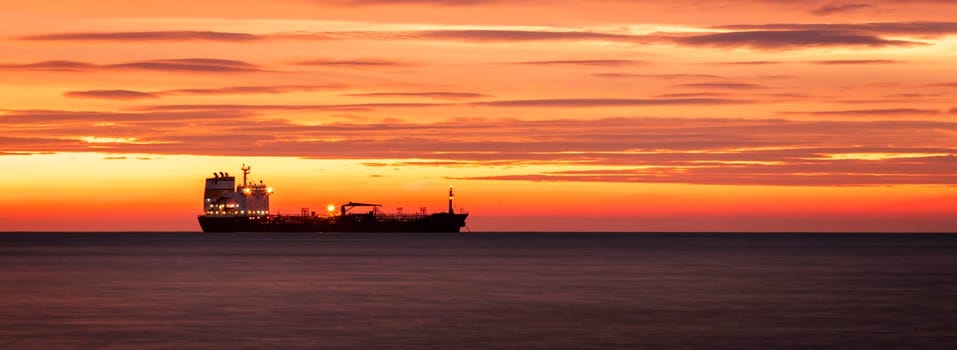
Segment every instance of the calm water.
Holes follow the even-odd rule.
[[[643,234],[325,234],[126,234],[0,234],[0,349],[189,349],[193,348],[540,349],[791,349],[814,348],[851,349],[951,349],[957,341],[957,235]]]

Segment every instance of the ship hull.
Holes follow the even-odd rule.
[[[260,217],[200,215],[198,219],[203,232],[460,232],[461,228],[465,226],[465,220],[468,214],[459,214],[437,213],[432,215],[409,217],[383,217],[362,214],[333,217],[299,216],[270,216]]]

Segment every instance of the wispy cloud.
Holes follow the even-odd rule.
[[[135,69],[163,71],[213,72],[215,73],[236,72],[246,72],[263,71],[260,67],[243,61],[224,59],[196,58],[187,58],[185,59],[166,59],[142,61],[108,65],[100,67],[127,69]]]
[[[257,35],[246,33],[207,31],[156,31],[134,32],[84,32],[43,34],[23,36],[14,38],[18,40],[31,41],[180,41],[197,40],[220,41],[238,41],[242,42],[259,40],[263,38]]]
[[[266,71],[259,66],[246,62],[236,60],[205,58],[185,58],[181,59],[163,59],[139,61],[102,65],[85,62],[58,60],[16,64],[0,64],[0,70],[6,70],[21,71],[25,70],[58,71],[98,71],[121,70],[139,70],[173,72],[221,73],[258,72]]]
[[[593,66],[627,66],[645,64],[648,62],[638,60],[616,59],[590,59],[588,60],[557,60],[512,62],[512,64],[531,65],[570,65]]]
[[[892,94],[882,96],[886,98],[896,99],[903,98],[907,99],[912,98],[928,98],[939,97],[943,96],[942,94],[912,93],[900,93],[896,94]]]
[[[383,5],[406,4],[420,4],[435,5],[456,6],[479,5],[501,2],[501,0],[344,0],[341,2],[356,5]]]
[[[548,28],[529,30],[506,28],[468,29],[402,30],[287,32],[262,34],[192,30],[149,31],[135,32],[87,32],[40,34],[23,36],[13,39],[36,41],[172,41],[197,40],[231,42],[249,42],[269,40],[432,40],[483,43],[493,42],[566,41],[594,41],[639,44],[666,44],[699,47],[744,47],[756,49],[793,49],[809,47],[854,47],[913,46],[927,44],[919,41],[886,38],[885,35],[906,35],[937,36],[957,33],[957,22],[889,22],[885,23],[836,24],[785,24],[727,25],[710,28],[714,32],[661,32],[650,34],[634,34],[584,29],[572,30],[561,28]],[[343,65],[362,66],[388,64],[377,60],[344,60],[318,59],[301,63],[317,65]],[[626,60],[601,60],[562,60],[537,62],[544,64],[609,64],[619,63],[626,64]]]
[[[939,114],[940,110],[909,108],[895,108],[891,109],[872,109],[850,110],[811,111],[795,111],[783,112],[783,114],[803,114],[810,115],[833,116],[885,116],[908,115],[928,115]]]
[[[808,47],[862,46],[867,47],[900,46],[908,46],[925,45],[924,43],[913,41],[885,39],[878,36],[843,30],[813,29],[806,30],[754,30],[697,35],[675,38],[673,40],[684,45],[699,46],[730,47],[747,47],[761,49],[801,48]]]
[[[426,91],[424,92],[378,92],[358,93],[346,94],[343,96],[360,97],[396,97],[400,98],[409,97],[419,97],[450,100],[471,99],[490,97],[487,95],[478,93],[468,92],[431,91]]]
[[[450,40],[476,42],[512,42],[535,41],[614,41],[637,42],[651,42],[651,37],[622,34],[582,31],[558,31],[510,30],[474,29],[476,30],[437,30],[397,33],[400,37],[439,40]]]
[[[695,92],[693,93],[672,93],[656,95],[653,97],[658,98],[720,98],[729,96],[729,93],[709,92]]]
[[[126,123],[134,123],[153,122],[162,123],[221,118],[240,118],[255,115],[253,111],[231,110],[217,110],[208,109],[201,111],[193,110],[186,112],[173,111],[127,112],[85,111],[41,110],[13,110],[3,111],[0,115],[0,125],[22,125],[68,123],[82,123],[86,125],[94,125],[100,122],[105,122],[121,124]]]
[[[892,64],[903,63],[897,60],[877,59],[849,59],[847,60],[827,60],[805,61],[806,63],[822,65],[862,65],[885,64]]]
[[[394,108],[419,108],[447,106],[452,104],[436,103],[366,103],[344,104],[176,104],[144,106],[134,108],[139,111],[204,111],[208,110],[213,111],[242,111],[259,113],[269,111],[365,111],[379,109]]]
[[[154,93],[126,90],[87,90],[85,91],[69,91],[64,93],[64,96],[75,98],[92,98],[103,99],[124,100],[147,99],[161,97]]]
[[[667,80],[676,79],[724,79],[725,77],[717,75],[705,74],[693,74],[681,73],[659,74],[630,73],[595,73],[591,76],[606,78],[640,78],[663,79]]]
[[[876,8],[872,5],[864,3],[830,3],[814,9],[810,12],[816,15],[829,15],[837,13],[841,13],[858,11]]]
[[[741,66],[754,65],[758,66],[761,65],[771,65],[776,64],[787,63],[784,61],[772,61],[763,60],[759,61],[738,61],[716,62],[712,62],[707,64],[726,65],[743,65]]]
[[[775,31],[817,31],[841,33],[865,33],[875,35],[908,35],[931,36],[947,35],[957,33],[957,22],[883,22],[861,23],[792,23],[724,25],[715,28],[731,30],[760,31],[770,30]]]
[[[342,88],[342,85],[272,85],[270,86],[235,86],[212,88],[200,88],[176,89],[152,91],[118,90],[97,90],[69,91],[64,93],[64,96],[75,98],[90,98],[124,100],[155,98],[174,95],[224,95],[247,94],[279,94],[293,92],[313,91]]]
[[[906,173],[886,173],[864,162],[835,161],[808,168],[818,168],[807,173],[795,173],[796,169],[790,166],[770,166],[752,165],[726,166],[728,165],[672,168],[666,167],[646,169],[621,170],[617,169],[586,171],[560,171],[535,174],[459,177],[455,179],[585,182],[658,183],[671,183],[729,185],[815,186],[847,186],[932,184],[937,185],[947,185],[957,181],[957,175],[947,174],[921,174],[919,170]],[[882,167],[895,167],[914,166],[913,162],[886,161],[881,163]],[[843,165],[853,165],[854,173],[839,173],[835,170]],[[939,165],[935,164],[922,169],[940,169]],[[952,165],[945,168],[956,169]]]
[[[793,61],[782,60],[780,61],[769,61],[765,60],[761,61],[739,61],[717,62],[710,63],[710,64],[727,65],[753,65],[757,66],[764,65],[795,64],[829,65],[875,65],[892,64],[905,63],[905,61],[884,59],[844,59],[842,60],[815,60]]]
[[[253,111],[306,111],[310,110],[321,111],[364,111],[391,108],[415,108],[465,106],[507,107],[541,107],[576,108],[621,107],[664,106],[682,106],[740,104],[754,103],[754,101],[739,99],[707,98],[661,98],[639,99],[617,98],[558,98],[554,99],[534,99],[494,100],[470,102],[430,103],[414,103],[410,102],[398,103],[364,103],[342,104],[275,104],[271,105],[263,104],[178,104],[143,106],[136,108],[141,111],[176,111],[199,110],[230,110]]]
[[[369,32],[327,32],[322,34],[330,37],[385,40],[408,39],[458,41],[482,43],[489,42],[566,41],[598,41],[640,44],[667,44],[698,47],[735,47],[759,49],[794,49],[812,47],[871,47],[927,45],[922,42],[891,39],[884,38],[877,34],[849,29],[808,26],[810,28],[766,28],[743,25],[741,29],[736,29],[731,26],[715,28],[722,31],[709,33],[693,32],[663,32],[645,35],[638,35],[582,30],[524,30],[502,29],[478,29],[458,30],[454,29],[419,31]]]
[[[625,99],[603,98],[581,98],[577,99],[540,99],[508,100],[477,102],[473,104],[479,105],[499,107],[602,107],[628,106],[632,107],[641,106],[691,105],[706,105],[737,104],[750,103],[750,101],[733,99],[703,98],[683,98],[661,99]]]
[[[249,86],[232,86],[212,88],[194,88],[165,90],[154,92],[161,95],[216,95],[239,94],[279,94],[293,92],[305,92],[345,88],[343,85],[333,84],[326,84],[324,85],[271,85]]]
[[[725,83],[690,83],[674,85],[677,87],[688,88],[717,89],[740,90],[766,89],[767,87],[763,85],[756,84],[750,83],[740,83],[729,82]]]
[[[305,125],[279,119],[263,120],[249,117],[266,111],[247,111],[247,117],[237,117],[236,111],[201,110],[118,113],[45,111],[7,111],[0,121],[14,131],[0,140],[0,152],[92,151],[113,153],[120,157],[126,153],[291,156],[315,158],[408,159],[389,166],[462,166],[507,167],[517,164],[577,164],[579,168],[538,172],[485,175],[478,173],[471,178],[503,180],[568,181],[608,181],[772,185],[936,184],[951,181],[957,168],[957,151],[952,142],[957,123],[913,120],[893,121],[796,121],[777,119],[610,118],[597,120],[468,120],[425,123],[384,122],[376,123],[329,123]],[[224,141],[239,137],[248,141],[229,148],[215,147]],[[461,136],[453,138],[446,137],[451,133]]]
[[[92,69],[98,67],[92,63],[64,60],[51,60],[29,63],[21,63],[17,64],[11,63],[0,63],[0,69],[5,70],[35,70],[58,71],[80,71]]]
[[[299,65],[314,66],[347,67],[358,67],[362,68],[371,67],[396,67],[409,66],[413,65],[412,63],[393,60],[377,59],[310,59],[293,62],[295,64]]]

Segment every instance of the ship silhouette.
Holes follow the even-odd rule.
[[[331,204],[325,213],[318,214],[306,208],[302,209],[299,215],[271,214],[269,208],[269,199],[274,193],[274,189],[261,182],[251,183],[247,180],[251,167],[244,164],[241,168],[243,175],[242,182],[236,186],[236,178],[224,172],[214,172],[212,177],[206,178],[203,200],[204,213],[197,217],[203,232],[458,232],[464,226],[468,213],[461,212],[456,213],[453,208],[453,189],[449,186],[449,204],[447,212],[427,213],[425,208],[420,208],[419,212],[410,214],[397,213],[387,214],[381,211],[381,204],[348,201],[337,208]],[[358,207],[372,209],[358,214],[351,211]]]

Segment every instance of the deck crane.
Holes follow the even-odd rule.
[[[383,205],[379,204],[363,203],[351,202],[341,205],[340,209],[341,211],[341,216],[345,216],[350,209],[354,207],[380,207]]]

